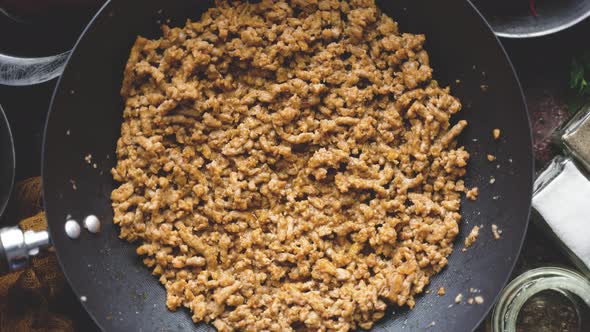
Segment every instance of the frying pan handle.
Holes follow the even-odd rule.
[[[19,227],[8,227],[0,229],[0,275],[27,267],[29,265],[30,257],[37,255],[40,249],[47,248],[50,244],[49,235],[47,231],[29,231],[23,232]]]
[[[65,66],[69,53],[68,51],[60,54],[52,56],[35,58],[26,58],[9,56],[0,53],[0,85],[19,86],[25,86],[43,83],[61,75]]]

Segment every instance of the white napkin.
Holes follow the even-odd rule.
[[[561,172],[541,190],[537,191],[533,198],[533,206],[544,219],[548,225],[557,236],[586,267],[590,270],[590,181],[575,164],[570,158],[561,161],[563,168]],[[548,168],[545,172],[551,172]]]

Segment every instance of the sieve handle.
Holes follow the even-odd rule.
[[[1,275],[27,267],[31,257],[37,255],[41,249],[50,246],[50,240],[48,231],[29,231],[23,232],[19,227],[7,227],[0,229],[0,275]]]

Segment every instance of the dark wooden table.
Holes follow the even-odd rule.
[[[520,78],[525,93],[534,132],[536,168],[541,169],[557,151],[549,145],[549,134],[570,116],[567,110],[569,70],[572,57],[586,49],[590,49],[590,20],[586,21],[563,32],[551,36],[525,40],[501,40],[512,60]],[[15,137],[17,168],[17,180],[39,175],[42,137],[45,117],[51,95],[56,80],[30,87],[12,87],[0,86],[0,102],[6,111]],[[524,247],[514,272],[514,276],[534,267],[551,265],[572,266],[568,259],[535,224],[530,224]],[[18,48],[19,38],[14,38],[10,41]],[[34,52],[30,48],[20,45],[25,52]],[[476,331],[488,331],[485,324]],[[5,51],[6,43],[0,43],[0,50]],[[88,16],[88,11],[82,14]],[[70,34],[64,37],[72,38]]]

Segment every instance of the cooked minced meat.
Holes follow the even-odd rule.
[[[479,235],[480,227],[478,226],[474,226],[471,230],[469,234],[467,236],[464,241],[464,244],[465,248],[468,248],[473,245],[476,241]]]
[[[493,129],[492,133],[494,140],[498,140],[500,138],[501,134],[501,133],[500,129],[496,128],[494,129]]]
[[[502,230],[498,228],[499,227],[495,224],[492,224],[491,228],[493,236],[495,240],[499,240],[501,238]]]
[[[466,190],[465,189],[466,194],[466,198],[472,200],[476,200],[479,195],[479,191],[478,187],[473,187],[473,188]]]
[[[347,331],[358,327],[368,329],[384,315],[387,305],[414,307],[415,297],[446,264],[458,231],[460,195],[466,189],[462,180],[469,155],[455,140],[467,123],[449,124],[450,116],[460,110],[462,104],[433,79],[427,52],[423,48],[425,36],[399,32],[396,22],[379,11],[372,0],[308,0],[276,1],[264,0],[258,3],[219,1],[196,22],[188,22],[184,28],[162,27],[163,37],[151,41],[140,36],[131,50],[122,88],[126,108],[117,147],[118,163],[111,173],[120,186],[112,192],[115,223],[120,226],[120,238],[137,243],[137,252],[167,290],[167,308],[188,307],[195,322],[211,322],[219,331],[246,330],[288,330]]]

